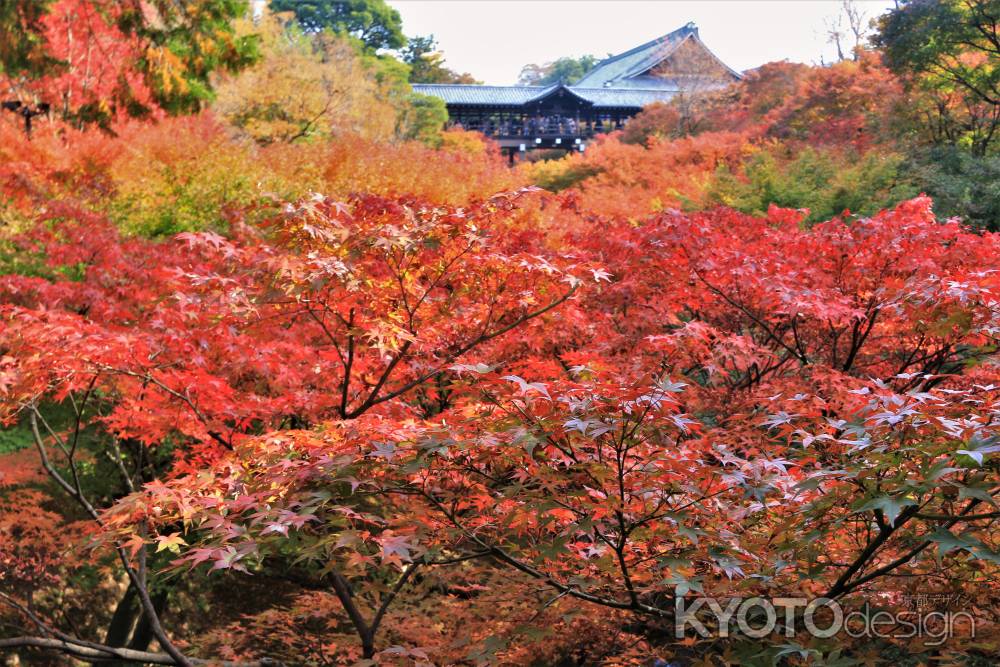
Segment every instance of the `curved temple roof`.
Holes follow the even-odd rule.
[[[464,106],[504,106],[519,107],[530,103],[539,101],[561,89],[565,90],[597,108],[638,108],[657,101],[667,101],[679,91],[676,85],[666,86],[656,89],[629,88],[619,89],[555,85],[546,87],[530,86],[491,86],[448,84],[413,84],[413,90],[417,93],[441,98],[447,105]]]
[[[538,102],[560,91],[568,93],[597,108],[637,109],[654,102],[668,101],[681,90],[676,80],[651,75],[649,71],[666,60],[683,44],[690,40],[721,73],[718,85],[739,79],[741,75],[722,63],[701,41],[694,23],[689,23],[681,28],[630,50],[603,60],[574,85],[530,86],[490,86],[459,84],[413,84],[413,90],[418,93],[441,98],[449,106],[519,107]]]
[[[630,78],[644,73],[670,55],[684,39],[691,35],[697,35],[697,29],[690,23],[681,28],[630,50],[603,60],[576,83],[577,86],[602,87],[620,85]]]

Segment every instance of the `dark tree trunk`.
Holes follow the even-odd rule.
[[[108,646],[119,647],[125,646],[134,627],[138,610],[138,599],[134,588],[130,585],[116,607],[105,636],[105,642]]]
[[[126,591],[115,610],[106,633],[105,642],[108,646],[121,647],[143,651],[147,650],[152,642],[154,635],[148,616],[141,610],[135,588],[130,586]],[[158,616],[162,615],[166,607],[168,595],[167,591],[159,591],[151,596],[154,608]],[[115,667],[126,667],[135,663],[114,660],[103,663]]]
[[[147,650],[154,636],[152,628],[147,615],[143,613],[138,622],[128,645],[128,648],[136,650]],[[159,591],[152,595],[153,606],[158,616],[162,617],[166,607],[168,595],[166,591]]]

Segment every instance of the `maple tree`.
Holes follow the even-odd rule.
[[[405,411],[436,412],[448,404],[448,386],[436,381],[452,362],[548,311],[572,296],[576,280],[541,257],[504,253],[487,245],[492,222],[513,204],[502,196],[470,209],[435,209],[422,204],[363,197],[349,207],[322,200],[305,202],[276,221],[270,244],[247,228],[245,242],[236,244],[213,234],[184,236],[173,244],[177,265],[162,264],[163,247],[145,242],[115,244],[112,230],[99,237],[97,219],[77,213],[75,225],[61,225],[58,235],[39,230],[22,243],[42,243],[49,262],[89,265],[84,282],[51,284],[58,291],[75,283],[84,289],[64,303],[77,302],[65,313],[29,311],[47,301],[45,279],[9,277],[8,304],[22,304],[8,313],[4,347],[11,358],[22,358],[39,334],[83,346],[61,357],[65,363],[38,358],[34,369],[21,365],[8,376],[7,396],[29,413],[36,442],[49,471],[98,523],[104,524],[80,485],[75,457],[80,432],[103,425],[110,437],[104,453],[121,463],[122,482],[128,489],[145,481],[141,460],[130,473],[121,458],[129,446],[162,447],[179,437],[191,447],[174,467],[175,473],[210,461],[240,441],[241,434],[290,426],[302,427],[329,418],[353,419],[413,392],[417,402]],[[150,293],[138,294],[132,305],[102,297],[88,307],[97,284],[113,292],[139,277],[145,252],[160,256],[159,288],[172,305],[161,312],[145,310]],[[40,402],[68,400],[74,405],[74,435],[62,437],[46,421]],[[143,596],[142,565],[130,567],[125,545],[117,550],[134,588]],[[47,456],[47,447],[64,447],[72,475],[64,477]],[[211,297],[216,287],[231,281],[244,286],[230,293],[234,300]],[[244,344],[255,352],[238,365],[229,353]],[[154,635],[172,656],[171,645],[154,623]],[[192,356],[196,339],[215,347]],[[150,327],[141,334],[133,318],[140,314]],[[144,549],[133,541],[131,555],[143,559]],[[155,619],[150,600],[141,599],[148,618]],[[297,364],[288,355],[297,345],[302,353]],[[188,263],[197,253],[204,256],[200,266]],[[266,345],[257,335],[278,335]],[[143,279],[155,291],[153,274]]]
[[[106,126],[125,117],[193,111],[211,96],[210,76],[219,69],[237,71],[256,59],[256,37],[234,38],[231,22],[246,10],[246,3],[238,0],[205,0],[180,6],[172,2],[56,0],[38,4],[29,11],[16,2],[10,20],[18,24],[9,31],[23,36],[9,51],[0,52],[3,87],[23,102],[46,102],[63,117],[81,124],[96,123]]]
[[[667,621],[675,598],[693,592],[846,596],[900,569],[933,577],[952,587],[983,585],[999,559],[988,526],[996,520],[991,367],[998,313],[992,298],[997,240],[936,221],[925,198],[867,220],[799,227],[803,212],[773,208],[765,219],[723,211],[686,216],[668,211],[609,235],[572,216],[576,202],[522,193],[459,209],[368,197],[343,205],[319,198],[290,206],[261,229],[235,226],[227,239],[212,233],[183,234],[167,244],[121,239],[99,219],[65,208],[51,213],[65,222],[33,230],[16,243],[39,249],[52,267],[79,267],[64,277],[5,276],[4,404],[34,425],[36,444],[65,493],[89,505],[83,461],[97,455],[118,467],[117,504],[90,513],[139,593],[143,558],[170,556],[170,569],[196,576],[207,569],[278,580],[329,595],[324,608],[357,638],[323,650],[337,659],[426,659],[422,644],[383,646],[378,639],[394,603],[450,567],[514,571],[522,588],[548,587],[553,597]],[[528,222],[546,215],[575,251],[571,263],[546,249],[546,237]],[[47,405],[72,404],[66,426],[51,424]],[[168,459],[147,468],[140,453],[165,450]],[[250,661],[264,658],[245,645],[234,657]],[[161,626],[152,633],[169,654],[169,637]],[[67,634],[59,641],[83,648],[82,639]],[[159,614],[147,592],[146,617]]]
[[[912,0],[903,3],[880,18],[880,30],[874,41],[884,49],[888,64],[903,76],[907,85],[931,98],[924,105],[922,122],[938,140],[968,147],[974,155],[986,155],[995,144],[997,130],[1000,126],[1000,71],[997,64],[1000,48],[997,38],[1000,5],[994,0],[958,0],[943,2]]]
[[[210,110],[151,123],[117,118],[114,135],[56,120],[39,126],[30,141],[12,123],[0,123],[0,648],[29,665],[71,659],[177,665],[651,664],[874,664],[892,660],[989,664],[999,655],[997,361],[1000,238],[948,218],[906,178],[910,90],[869,51],[825,69],[773,62],[726,91],[648,109],[621,132],[596,138],[584,153],[509,169],[486,137],[458,129],[414,141],[404,69],[324,35],[299,36],[263,19],[233,27],[222,42],[260,33],[265,58],[237,76],[216,80],[219,99]],[[781,624],[770,637],[724,637],[718,618],[696,616],[715,636],[673,636],[678,602],[710,597],[830,597],[852,611],[874,600],[889,610],[927,593],[965,597],[976,626],[960,625],[942,645],[888,638],[816,637]],[[126,65],[148,35],[108,19],[112,14],[79,15],[114,38]],[[109,73],[59,82],[72,100],[118,98]],[[54,2],[39,16],[0,11],[0,21],[65,21],[78,3]],[[151,106],[161,98],[140,67],[128,85]],[[0,46],[23,60],[36,41]],[[330,88],[303,90],[302,82],[325,76]],[[32,85],[57,82],[58,68]]]

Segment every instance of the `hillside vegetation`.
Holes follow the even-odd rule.
[[[397,16],[379,0],[300,3],[298,13],[247,18],[245,2],[15,1],[0,7],[0,80],[31,115],[3,111],[0,120],[0,655],[9,665],[137,664],[212,665],[990,665],[1000,659],[1000,465],[1000,234],[996,32],[974,30],[1000,11],[995,1],[906,2],[882,19],[874,46],[833,65],[764,64],[728,90],[649,108],[580,154],[508,167],[495,145],[476,132],[442,131],[444,107],[412,93],[411,79],[464,80],[431,52],[432,37],[406,42]],[[714,615],[704,599],[802,599],[797,611],[756,633],[767,617]],[[931,596],[936,614],[916,635],[864,630],[876,610],[897,619]],[[828,628],[832,604],[854,619],[833,636],[808,630],[806,600],[826,599],[815,623]],[[88,46],[106,53],[101,71],[87,68]]]

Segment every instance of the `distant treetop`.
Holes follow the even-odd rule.
[[[886,63],[912,87],[934,95],[936,101],[929,111],[950,142],[970,148],[975,155],[983,156],[993,151],[1000,136],[1000,9],[1000,0],[904,0],[881,18],[874,43],[884,51]]]
[[[600,61],[594,55],[584,55],[577,58],[569,57],[562,57],[552,62],[540,65],[536,64],[528,64],[523,67],[519,76],[518,85],[546,86],[560,82],[571,85],[580,79]]]
[[[445,66],[443,54],[438,50],[434,36],[418,36],[409,38],[407,46],[401,51],[401,60],[410,67],[409,82],[414,83],[443,83],[474,84],[479,83],[470,73],[459,73]]]
[[[382,49],[400,49],[408,43],[402,31],[402,21],[398,12],[381,0],[271,0],[270,7],[274,12],[293,12],[297,21],[306,32],[318,32],[328,29],[336,33],[349,35],[361,41],[367,49],[373,52]]]

